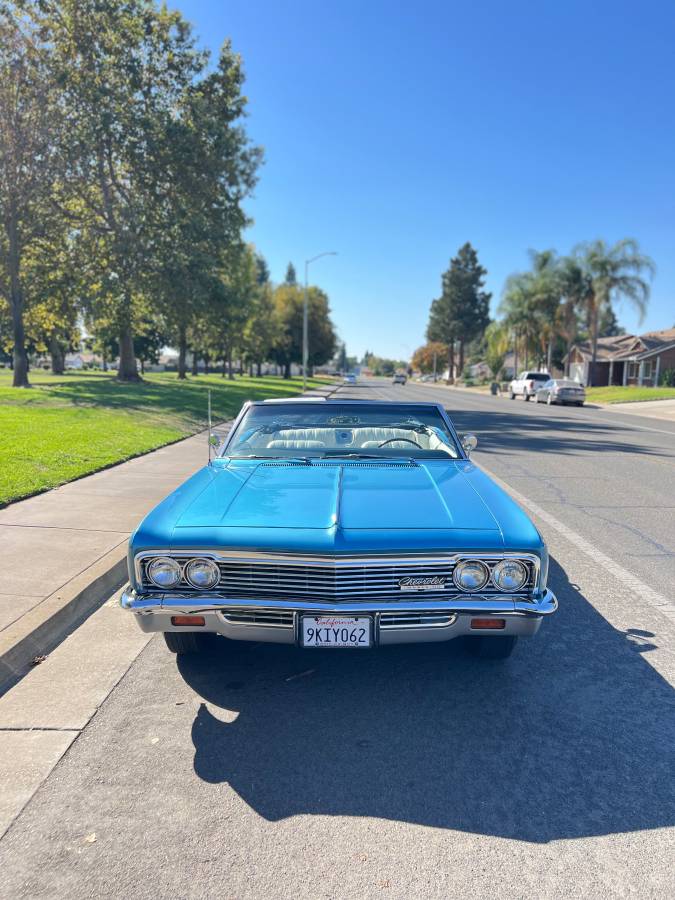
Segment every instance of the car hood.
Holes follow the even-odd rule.
[[[517,550],[538,552],[544,544],[526,514],[495,483],[470,461],[429,460],[412,463],[328,461],[308,465],[279,461],[236,461],[217,459],[178,488],[145,518],[131,539],[131,554],[146,549],[210,548],[312,554],[346,554],[483,550],[488,551]]]
[[[176,523],[177,527],[296,528],[319,530],[334,528],[345,530],[397,529],[460,529],[499,530],[499,525],[485,501],[458,467],[443,463],[439,466],[411,463],[323,462],[307,465],[295,463],[273,461],[244,466],[233,464],[223,469],[180,515]]]

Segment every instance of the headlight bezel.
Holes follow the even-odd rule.
[[[206,557],[195,557],[188,560],[184,567],[184,578],[191,587],[200,590],[211,590],[218,586],[221,575],[220,569],[215,561]],[[209,584],[200,584],[195,582],[190,570],[195,564],[199,564],[209,568],[214,576]]]
[[[528,567],[524,561],[515,557],[508,557],[498,561],[491,570],[491,582],[498,590],[509,594],[518,592],[526,588],[529,577],[529,572]],[[498,573],[507,566],[517,566],[522,570],[523,577],[519,584],[511,587],[506,587],[498,581]]]
[[[146,574],[148,579],[155,587],[165,590],[172,589],[180,585],[182,577],[182,569],[179,562],[175,558],[168,556],[159,556],[149,560],[146,566]],[[174,570],[176,577],[174,581],[170,583],[162,583],[156,580],[152,573],[153,567],[159,564],[168,565]]]
[[[455,587],[462,592],[470,593],[474,593],[484,589],[489,584],[490,578],[490,570],[486,562],[478,558],[468,558],[459,560],[454,568],[452,577]],[[473,587],[467,587],[460,582],[459,576],[462,569],[469,565],[478,565],[483,571],[485,577],[483,581],[479,586]]]

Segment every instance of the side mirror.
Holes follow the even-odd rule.
[[[477,437],[473,433],[468,433],[461,436],[461,441],[462,447],[468,458],[472,451],[476,448],[478,441]]]

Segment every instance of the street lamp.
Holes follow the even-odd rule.
[[[305,261],[304,301],[303,308],[303,345],[302,349],[303,369],[303,391],[305,391],[307,386],[307,371],[309,350],[308,347],[308,268],[311,263],[323,257],[331,255],[338,255],[336,251],[327,251],[317,255],[310,259]]]

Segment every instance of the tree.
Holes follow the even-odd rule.
[[[414,353],[411,362],[412,368],[423,373],[433,373],[438,371],[439,366],[446,357],[448,349],[445,344],[438,342],[429,342],[423,346],[418,348]]]
[[[290,285],[297,285],[297,280],[296,271],[294,266],[292,262],[289,262],[287,268],[285,276],[284,283]]]
[[[290,377],[291,363],[301,364],[302,360],[302,343],[304,292],[299,286],[284,283],[274,290],[274,303],[278,325],[278,330],[272,349],[272,356],[278,364],[284,367],[284,377]],[[308,288],[308,339],[309,347],[308,366],[312,367],[323,364],[332,358],[336,347],[336,333],[331,319],[328,298],[326,294],[318,288],[313,286]]]
[[[627,331],[619,323],[614,310],[611,305],[608,305],[600,311],[598,333],[599,337],[607,337],[625,335]]]
[[[586,297],[586,312],[592,347],[592,355],[589,374],[589,387],[594,381],[601,313],[615,299],[626,298],[636,309],[642,322],[649,298],[650,288],[642,273],[651,277],[655,270],[654,262],[650,257],[642,253],[636,240],[627,238],[610,245],[601,239],[579,245],[575,251],[575,255],[590,281],[590,288]]]
[[[507,328],[504,323],[492,322],[487,328],[485,333],[486,343],[486,348],[485,359],[490,369],[494,379],[498,380],[503,367],[506,354],[508,350],[509,342],[509,333]]]
[[[164,200],[173,180],[171,170],[167,170],[165,149],[181,99],[206,63],[204,55],[195,51],[190,29],[179,14],[140,0],[43,0],[25,6],[50,48],[49,59],[52,73],[61,88],[60,112],[69,138],[59,153],[65,164],[64,188],[67,196],[75,195],[82,206],[74,223],[83,231],[92,231],[102,243],[106,266],[100,271],[101,289],[95,300],[98,313],[114,324],[118,335],[120,356],[118,377],[121,381],[138,379],[133,343],[134,330],[138,316],[135,306],[151,258],[162,236]]]
[[[459,342],[459,370],[463,371],[465,345],[484,331],[489,322],[489,306],[491,294],[483,290],[486,270],[479,264],[477,254],[471,244],[467,242],[459,250],[457,256],[452,259],[449,267],[442,277],[442,292],[440,297],[432,303],[427,334],[427,339],[445,344],[448,349],[448,363],[450,380],[454,380],[454,351],[455,341]]]
[[[24,315],[25,311],[24,259],[26,253],[42,232],[52,186],[58,170],[54,144],[60,122],[55,95],[55,83],[45,66],[42,42],[44,38],[30,22],[11,9],[0,8],[0,219],[2,227],[0,238],[0,286],[7,299],[12,322],[13,364],[13,387],[29,387]]]

